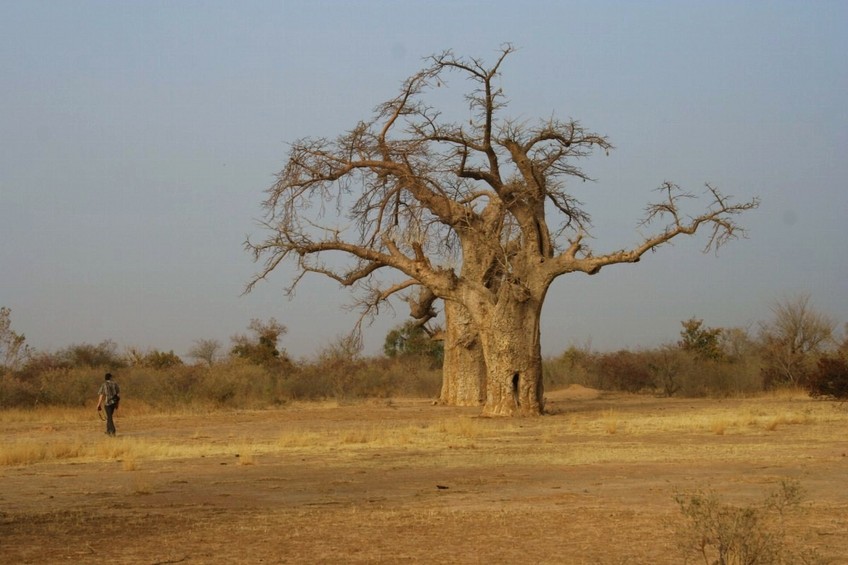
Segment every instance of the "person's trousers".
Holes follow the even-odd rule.
[[[116,435],[116,430],[113,419],[113,415],[116,407],[113,403],[113,405],[105,405],[106,421],[106,433],[109,435]]]

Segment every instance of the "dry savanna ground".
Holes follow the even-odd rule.
[[[163,414],[142,410],[127,399],[117,418],[118,438],[105,437],[93,410],[8,411],[0,413],[4,439],[0,451],[0,563],[398,563],[546,563],[675,564],[685,562],[684,517],[674,496],[699,491],[712,492],[728,505],[755,506],[784,481],[798,481],[804,492],[802,503],[780,520],[787,548],[797,554],[815,550],[819,562],[848,563],[848,407],[789,394],[726,400],[663,399],[646,396],[606,394],[575,386],[548,394],[548,416],[529,419],[484,419],[477,409],[442,407],[420,399],[292,404],[275,410]]]

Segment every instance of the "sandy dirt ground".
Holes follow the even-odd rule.
[[[98,420],[4,422],[2,450],[36,444],[51,446],[56,456],[0,467],[0,562],[7,563],[458,563],[676,564],[685,562],[677,531],[684,520],[674,496],[699,490],[712,491],[731,504],[755,505],[784,480],[798,480],[806,493],[800,506],[786,519],[787,543],[792,550],[815,550],[826,563],[848,563],[848,408],[837,404],[794,397],[718,400],[663,399],[646,396],[609,395],[578,387],[548,394],[546,417],[516,420],[479,418],[479,409],[437,406],[420,399],[304,404],[259,411],[165,414],[134,413],[129,401],[117,418],[118,438],[106,438]]]

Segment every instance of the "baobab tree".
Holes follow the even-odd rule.
[[[376,107],[373,117],[335,139],[303,139],[292,144],[286,164],[264,200],[266,239],[245,244],[263,267],[248,285],[248,290],[286,260],[295,262],[297,273],[287,290],[291,292],[307,273],[318,273],[365,292],[364,304],[372,305],[418,286],[449,304],[457,304],[479,338],[485,369],[484,415],[537,415],[543,411],[540,317],[547,291],[556,278],[571,273],[595,274],[608,265],[638,262],[642,256],[677,237],[707,230],[707,251],[745,233],[735,220],[738,215],[757,206],[757,199],[738,204],[707,184],[708,204],[699,215],[687,215],[681,205],[693,195],[668,182],[659,187],[660,201],[648,205],[641,226],[656,226],[656,232],[634,247],[596,255],[586,242],[591,217],[569,189],[569,182],[590,180],[577,163],[597,150],[608,152],[612,147],[607,138],[584,128],[579,122],[552,118],[532,123],[505,118],[507,99],[499,86],[501,66],[515,49],[505,44],[493,65],[446,52],[430,57],[428,66],[405,81],[398,96]],[[460,75],[471,88],[465,95],[470,113],[460,122],[452,122],[424,100],[437,88],[447,88],[450,75]]]

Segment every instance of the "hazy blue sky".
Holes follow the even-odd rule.
[[[515,117],[571,117],[610,137],[617,150],[583,164],[598,182],[578,187],[595,220],[596,251],[612,251],[641,241],[636,225],[654,188],[667,179],[699,193],[706,181],[743,200],[759,195],[763,205],[742,220],[751,233],[715,255],[700,253],[703,237],[675,243],[631,266],[609,267],[596,276],[565,275],[552,286],[543,318],[543,353],[556,354],[572,343],[603,349],[654,345],[677,339],[681,320],[697,315],[709,326],[751,326],[770,317],[769,305],[782,297],[809,291],[814,306],[848,323],[848,2],[424,1],[34,1],[0,0],[0,306],[12,307],[12,325],[42,351],[111,339],[121,345],[187,352],[195,340],[208,337],[226,344],[253,319],[275,317],[290,328],[282,344],[297,358],[311,355],[353,325],[354,317],[341,308],[350,296],[331,281],[311,277],[292,301],[281,294],[293,271],[289,265],[248,296],[239,296],[256,267],[241,246],[247,234],[257,235],[263,192],[284,165],[288,143],[305,136],[336,136],[369,116],[375,105],[395,95],[402,80],[423,66],[422,58],[447,48],[491,61],[501,43],[512,42],[520,49],[503,67],[503,85]],[[387,329],[404,321],[404,307],[385,316],[366,334],[367,352],[379,352]]]

